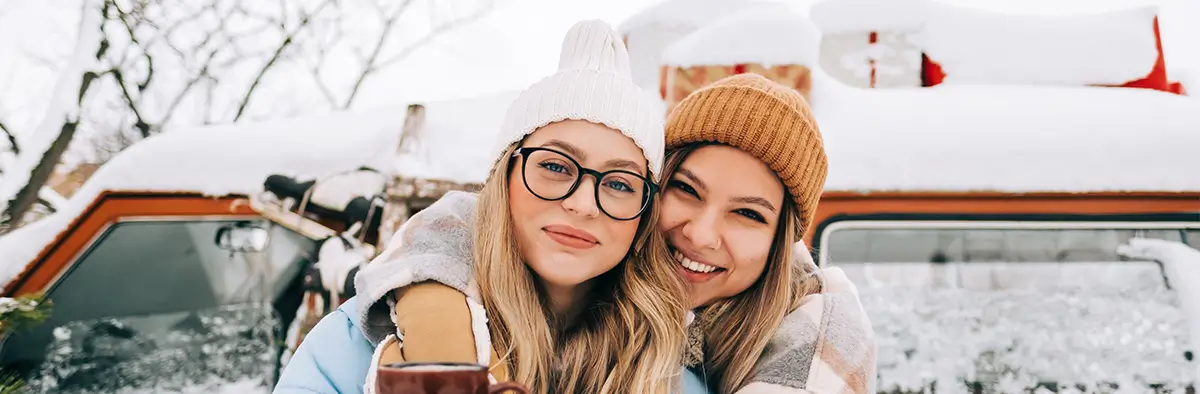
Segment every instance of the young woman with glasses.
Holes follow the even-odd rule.
[[[687,306],[681,280],[672,270],[664,238],[652,229],[657,208],[656,185],[651,181],[661,170],[663,159],[662,103],[637,88],[630,78],[627,53],[619,37],[604,22],[588,21],[577,24],[567,34],[558,72],[526,89],[512,104],[496,145],[497,159],[480,193],[451,193],[412,219],[428,232],[403,232],[378,259],[407,261],[411,266],[444,267],[462,260],[474,261],[464,272],[473,297],[469,307],[479,317],[448,329],[470,334],[468,346],[484,344],[474,360],[490,366],[492,375],[498,381],[516,380],[538,393],[666,393],[678,390]],[[275,392],[320,392],[373,391],[373,370],[385,355],[361,351],[397,345],[398,337],[373,336],[345,313],[356,308],[357,298],[322,320],[305,339],[285,369]],[[441,237],[436,229],[474,229],[460,234],[474,241],[467,247],[456,237]]]

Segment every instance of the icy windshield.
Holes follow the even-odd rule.
[[[1169,391],[1195,383],[1196,371],[1187,320],[1171,282],[1157,261],[1130,261],[1116,254],[1117,247],[1133,237],[1162,239],[1200,245],[1200,224],[1140,224],[1014,223],[860,223],[844,222],[825,231],[820,245],[822,264],[842,268],[857,287],[877,335],[880,392],[990,392],[1025,392],[1040,387],[1058,389],[1070,387],[1094,393],[1115,386],[1142,392],[1154,386]]]
[[[263,219],[245,220],[164,220],[120,222],[104,232],[47,293],[54,306],[50,319],[38,327],[12,336],[4,343],[2,363],[26,376],[32,392],[81,393],[99,392],[176,391],[191,387],[208,388],[231,384],[242,390],[252,383],[264,386],[275,372],[278,356],[275,346],[280,330],[277,313],[271,305],[298,277],[315,252],[315,242]],[[236,250],[219,246],[221,229],[255,227],[267,230],[265,247],[258,251]]]

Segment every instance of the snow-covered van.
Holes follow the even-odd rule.
[[[268,392],[278,371],[309,327],[353,293],[352,278],[357,266],[373,257],[396,224],[447,190],[470,189],[486,176],[486,164],[474,163],[472,157],[486,157],[487,145],[459,141],[484,141],[500,121],[512,93],[479,98],[327,114],[285,120],[172,131],[138,143],[102,166],[56,213],[0,237],[0,287],[5,297],[44,293],[54,304],[49,320],[35,328],[0,338],[0,367],[20,373],[31,392],[82,393],[129,390],[176,391]],[[487,129],[459,121],[468,118],[488,124]]]
[[[842,267],[856,284],[877,332],[880,392],[1032,392],[1036,389],[1095,392],[1193,392],[1200,379],[1200,297],[1200,258],[1156,259],[1126,252],[1134,238],[1166,239],[1194,252],[1200,248],[1200,100],[1186,94],[1200,89],[1174,80],[1165,61],[1157,7],[1132,7],[1101,13],[1050,15],[999,14],[922,0],[827,0],[805,10],[770,1],[725,2],[673,0],[645,10],[621,26],[639,85],[658,90],[669,106],[719,77],[746,72],[757,72],[805,93],[818,121],[829,156],[829,177],[808,242],[819,265]],[[1080,42],[1105,42],[1100,52]]]
[[[819,118],[830,158],[830,176],[809,241],[820,265],[842,267],[858,286],[879,338],[880,389],[888,392],[959,391],[965,383],[973,391],[1079,386],[1088,392],[1105,391],[1099,384],[1184,390],[1198,383],[1200,368],[1193,355],[1200,350],[1200,298],[1184,299],[1180,287],[1200,288],[1200,258],[1172,271],[1165,262],[1132,259],[1117,252],[1134,237],[1163,239],[1200,247],[1200,100],[1154,91],[1110,88],[960,87],[927,90],[858,92],[859,116]]]

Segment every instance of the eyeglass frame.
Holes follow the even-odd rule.
[[[650,206],[655,194],[659,191],[659,186],[648,177],[626,170],[616,169],[602,172],[583,166],[571,156],[563,152],[551,148],[541,147],[519,147],[511,154],[510,159],[520,158],[522,182],[530,193],[536,197],[545,201],[562,201],[573,195],[577,190],[585,175],[591,175],[595,178],[593,194],[597,208],[607,216],[618,221],[628,221],[640,218]],[[572,185],[562,197],[551,199],[542,196],[532,190],[525,173],[529,155],[537,151],[546,151],[555,153],[565,158],[579,170]],[[600,200],[599,191],[602,179],[606,176],[615,173],[627,174],[642,179],[645,183],[646,194],[643,199],[642,206],[634,216],[624,219],[615,217],[604,208]]]

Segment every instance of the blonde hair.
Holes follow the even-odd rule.
[[[799,208],[785,189],[782,207],[766,264],[762,274],[749,288],[737,295],[705,307],[699,314],[705,341],[704,369],[712,379],[709,385],[719,393],[732,393],[750,382],[755,364],[787,314],[799,307],[802,298],[820,291],[820,282],[807,265],[793,263],[792,247],[804,230],[800,227]],[[669,180],[691,153],[700,148],[715,143],[692,143],[667,152],[663,180]]]
[[[535,393],[667,393],[674,390],[680,374],[685,337],[684,322],[687,307],[684,284],[672,268],[664,236],[655,230],[658,208],[656,197],[641,218],[634,242],[624,260],[607,273],[601,275],[575,326],[567,331],[556,323],[532,271],[524,262],[517,248],[508,195],[509,176],[513,160],[500,160],[492,169],[488,180],[480,191],[475,230],[473,234],[476,276],[489,317],[490,334],[495,348],[512,373],[513,379],[526,385]],[[501,157],[510,158],[518,144],[512,144]]]

